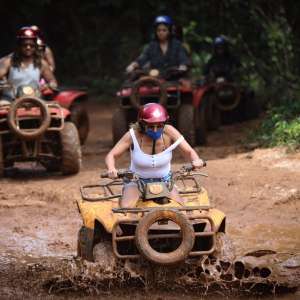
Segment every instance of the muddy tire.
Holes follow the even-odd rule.
[[[260,110],[260,106],[257,99],[253,96],[254,97],[246,97],[246,98],[243,104],[242,102],[242,107],[243,113],[242,111],[243,121],[245,121],[257,118],[259,116]]]
[[[192,104],[183,104],[178,108],[177,117],[177,127],[180,132],[185,138],[188,143],[192,146],[196,146],[196,132],[195,128],[196,124],[195,116],[196,118],[195,110]]]
[[[56,162],[48,161],[50,162],[46,161],[48,162],[41,162],[41,163],[48,172],[59,172],[61,168],[60,164],[58,163],[60,162]]]
[[[149,213],[142,218],[138,224],[136,228],[135,237],[135,241],[137,248],[142,256],[151,262],[161,265],[170,265],[178,263],[186,259],[193,247],[195,238],[195,234],[192,226],[187,219],[183,214],[168,210],[157,210]],[[181,230],[182,241],[178,248],[171,252],[163,253],[159,252],[152,248],[149,242],[148,237],[148,232],[152,224],[153,224],[157,221],[163,219],[171,220],[179,226]]]
[[[207,128],[206,109],[206,102],[203,103],[202,102],[196,111],[196,144],[198,145],[202,145],[206,144],[207,140]]]
[[[1,179],[4,175],[4,157],[3,148],[2,137],[0,134],[0,177]]]
[[[114,112],[112,119],[112,126],[113,144],[115,145],[127,131],[128,130],[128,126],[127,121],[126,111],[120,108]]]
[[[77,248],[77,256],[85,260],[92,261],[94,261],[93,252],[93,232],[92,230],[87,228],[84,226],[82,226],[78,233]]]
[[[79,138],[77,129],[75,125],[71,122],[66,122],[63,129],[60,131],[60,135],[62,147],[62,151],[61,158],[62,156],[61,168],[61,172],[65,175],[69,175],[78,173],[80,169],[81,165],[81,151]]]
[[[216,106],[222,111],[231,111],[235,109],[239,105],[241,98],[241,93],[239,88],[234,85],[229,83],[226,83],[219,86],[215,89],[216,101]],[[226,93],[232,93],[231,97],[228,100],[228,96],[225,95],[225,99],[222,94]]]
[[[112,270],[116,263],[116,258],[113,253],[112,245],[112,241],[101,241],[94,246],[93,251],[94,262],[98,265],[103,269],[107,271]]]
[[[50,125],[51,120],[51,116],[48,107],[43,100],[35,97],[20,98],[13,102],[8,113],[8,124],[11,130],[18,136],[22,139],[27,140],[31,140],[35,139],[39,137],[47,130]],[[23,105],[27,103],[29,104],[31,103],[34,107],[38,107],[40,110],[42,115],[42,119],[40,127],[35,129],[36,130],[27,131],[20,129],[16,121],[18,109],[25,106]]]
[[[71,120],[75,125],[77,127],[81,145],[83,145],[85,142],[88,136],[90,126],[89,121],[89,117],[86,109],[84,105],[84,103],[76,103],[71,106],[70,110],[71,114]]]
[[[207,98],[206,113],[205,112],[207,123],[207,129],[211,130],[215,130],[219,128],[221,123],[221,112],[219,108],[217,107],[216,103],[216,99],[214,95],[213,94],[209,94]]]
[[[216,249],[213,255],[215,257],[222,261],[229,262],[233,262],[235,258],[235,248],[233,244],[231,238],[230,240],[229,236],[222,232],[218,232],[216,235]]]

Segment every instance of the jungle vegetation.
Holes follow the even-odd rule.
[[[0,54],[5,55],[13,49],[16,30],[23,25],[36,24],[41,28],[48,43],[54,51],[57,63],[57,78],[65,84],[81,84],[100,94],[112,97],[124,78],[124,67],[140,53],[141,49],[148,43],[152,36],[152,25],[154,17],[159,14],[169,14],[184,30],[184,40],[191,49],[194,80],[201,77],[203,64],[208,60],[212,50],[212,41],[215,36],[222,34],[229,38],[233,52],[241,58],[243,69],[243,79],[255,89],[256,93],[267,112],[261,126],[254,136],[264,145],[276,145],[287,144],[297,148],[300,143],[300,27],[300,2],[289,0],[253,0],[249,1],[237,0],[187,0],[183,1],[177,0],[160,1],[152,0],[137,1],[113,0],[91,0],[87,1],[71,0],[56,1],[52,0],[12,0],[10,1],[1,1],[1,41]]]

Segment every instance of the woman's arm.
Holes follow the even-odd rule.
[[[115,159],[128,150],[131,145],[132,142],[131,137],[129,132],[127,132],[118,142],[110,151],[106,156],[105,158],[105,162],[107,167],[108,173],[110,178],[116,178],[117,176],[117,170],[115,166]]]
[[[6,56],[0,59],[0,80],[6,79],[5,78],[7,75],[9,71],[9,69],[11,65],[11,56],[9,55],[7,56]]]
[[[46,80],[50,87],[51,88],[57,88],[57,82],[55,77],[53,73],[50,68],[49,64],[43,59],[42,62],[41,73],[42,77]]]
[[[46,47],[45,52],[45,58],[49,65],[52,72],[56,71],[55,70],[55,62],[53,52],[49,47]]]
[[[179,145],[178,147],[181,152],[185,158],[189,160],[195,168],[199,168],[204,167],[205,163],[198,155],[196,151],[192,148],[188,142],[184,139]],[[180,133],[177,129],[170,125],[166,125],[165,127],[165,131],[169,136],[171,138],[172,142],[175,142],[178,138],[182,137]]]

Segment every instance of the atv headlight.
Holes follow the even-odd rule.
[[[149,73],[150,76],[153,77],[158,77],[160,72],[158,71],[160,70],[155,69],[151,69]]]
[[[23,95],[27,96],[31,96],[35,94],[35,93],[34,89],[30,86],[24,86],[22,89],[22,91]]]

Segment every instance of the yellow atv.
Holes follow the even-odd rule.
[[[96,244],[105,243],[110,245],[110,250],[117,259],[138,259],[142,257],[153,263],[161,265],[171,265],[183,261],[189,257],[197,257],[218,252],[216,242],[219,236],[223,236],[225,231],[225,216],[223,212],[210,207],[207,191],[199,185],[197,175],[208,176],[201,173],[194,173],[191,165],[186,165],[173,174],[173,182],[184,201],[182,205],[169,197],[169,188],[165,182],[151,182],[143,185],[138,177],[130,171],[119,170],[119,179],[114,180],[106,179],[103,183],[96,185],[90,185],[81,187],[82,200],[78,201],[78,205],[84,224],[78,233],[78,256],[89,261],[94,261],[93,249]],[[122,190],[123,182],[120,178],[136,182],[142,195],[135,208],[119,208],[119,200]],[[102,178],[108,174],[102,174]]]

